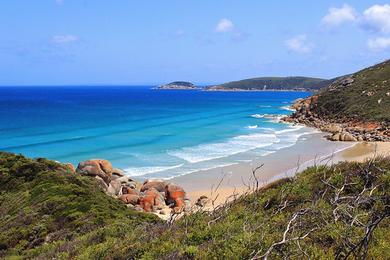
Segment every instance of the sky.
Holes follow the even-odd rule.
[[[329,78],[351,73],[390,58],[390,1],[352,1],[298,0],[294,1],[276,0],[269,1],[251,0],[141,0],[14,0],[0,2],[0,86],[39,85],[140,85],[159,84],[179,80],[190,81],[197,84],[213,84],[253,77],[270,76],[307,76]]]

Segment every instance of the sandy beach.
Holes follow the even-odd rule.
[[[262,186],[284,177],[290,177],[310,166],[321,164],[332,164],[342,161],[358,161],[360,162],[372,157],[382,155],[390,155],[390,143],[384,142],[373,143],[361,142],[332,142],[325,139],[325,133],[318,133],[301,137],[297,143],[290,147],[280,150],[275,153],[257,158],[250,162],[237,164],[229,166],[206,170],[174,178],[172,181],[179,184],[186,190],[191,201],[195,202],[202,195],[207,196],[214,205],[209,204],[209,207],[217,206],[239,195],[249,191],[257,181],[259,186]],[[254,176],[253,170],[261,165]]]

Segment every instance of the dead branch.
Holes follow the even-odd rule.
[[[294,241],[300,240],[306,238],[309,234],[318,229],[318,227],[313,228],[303,235],[298,236],[290,238],[287,238],[289,231],[296,226],[292,224],[298,219],[298,218],[304,215],[310,211],[310,208],[306,208],[298,211],[299,212],[294,213],[292,217],[289,221],[285,230],[281,241],[273,243],[263,255],[259,256],[257,255],[261,252],[260,251],[251,259],[268,259],[268,257],[271,253],[274,248],[285,244]]]

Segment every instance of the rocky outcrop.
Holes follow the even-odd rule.
[[[151,179],[153,180],[147,180],[143,183],[140,183],[127,176],[124,171],[113,167],[109,161],[101,159],[94,159],[79,163],[75,173],[92,177],[96,179],[100,187],[109,195],[120,200],[127,205],[127,206],[136,210],[155,214],[164,219],[168,219],[173,214],[180,214],[189,210],[190,206],[190,201],[186,198],[186,194],[183,188],[177,185],[161,180]]]
[[[140,196],[140,201],[139,205],[142,207],[145,212],[156,212],[157,210],[161,210],[166,206],[165,203],[164,196],[154,188],[145,191],[141,197]]]
[[[70,163],[66,163],[62,165],[66,168],[65,169],[72,173],[75,173],[76,170],[74,166],[72,166],[74,165]]]
[[[124,194],[120,196],[119,199],[123,202],[127,204],[130,204],[135,206],[135,205],[139,204],[140,196],[133,194]]]
[[[283,121],[291,123],[298,123],[317,128],[322,131],[332,133],[328,137],[329,140],[336,141],[347,141],[351,142],[360,141],[390,141],[390,127],[387,123],[369,122],[363,122],[355,120],[349,120],[345,118],[341,120],[330,119],[319,115],[315,112],[317,107],[318,95],[313,96],[305,99],[298,99],[292,106],[296,111],[291,115],[282,119]],[[353,77],[349,77],[340,81],[342,82],[334,86],[330,85],[329,89],[334,89],[347,86],[353,83]]]
[[[165,192],[165,190],[167,183],[161,180],[149,180],[145,181],[140,190],[142,192],[144,192],[148,190],[153,188],[160,192]]]
[[[176,185],[170,184],[166,185],[165,194],[167,201],[168,204],[173,204],[174,206],[174,208],[173,208],[175,212],[181,212],[186,207],[185,200],[185,194],[184,190],[180,187]]]
[[[106,184],[110,183],[113,171],[113,168],[110,162],[106,160],[100,159],[91,159],[93,160],[89,160],[82,162],[80,162],[76,170],[77,173],[84,175],[95,177],[97,176],[104,180]]]

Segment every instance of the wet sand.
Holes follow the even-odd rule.
[[[179,184],[186,190],[191,201],[194,202],[202,195],[206,196],[212,200],[215,206],[230,200],[239,195],[249,191],[254,188],[256,181],[260,187],[281,178],[294,176],[296,173],[316,164],[331,164],[341,161],[363,161],[368,158],[378,155],[390,155],[390,143],[363,143],[341,142],[332,142],[324,139],[325,133],[318,133],[301,137],[296,144],[290,147],[282,149],[274,153],[254,159],[250,162],[201,171],[174,178],[172,182]],[[253,170],[261,165],[254,176]]]

